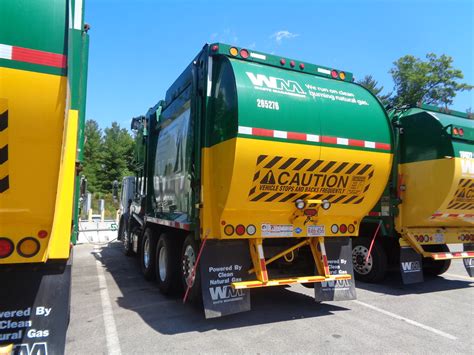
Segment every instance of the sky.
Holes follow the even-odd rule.
[[[463,71],[465,83],[474,84],[474,0],[403,0],[395,1],[381,0],[335,1],[323,0],[247,1],[223,0],[219,1],[159,0],[86,0],[85,21],[91,25],[87,107],[86,118],[96,120],[103,129],[114,121],[128,129],[131,118],[143,114],[164,97],[167,89],[206,43],[221,42],[352,72],[357,80],[370,73],[384,88],[384,93],[393,91],[393,82],[389,71],[397,59],[408,54],[421,58],[430,52],[449,55],[454,59],[453,66]],[[463,112],[470,107],[474,110],[474,91],[458,93],[451,108]]]

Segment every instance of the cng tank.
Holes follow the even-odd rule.
[[[261,55],[259,61],[243,60],[217,54],[209,57],[209,66],[212,70],[208,77],[208,106],[204,131],[205,143],[202,152],[203,208],[201,212],[202,228],[209,237],[222,239],[268,237],[337,236],[357,235],[360,222],[379,199],[388,181],[392,163],[392,134],[390,121],[380,102],[366,89],[341,76],[332,79],[329,70],[306,64],[292,68],[287,62],[284,69],[278,59]],[[330,208],[318,210],[317,216],[296,218],[296,200],[330,202]],[[267,66],[262,58],[272,64]]]
[[[474,125],[472,120],[446,113],[420,108],[412,108],[402,113],[399,119],[403,132],[400,139],[400,159],[399,172],[400,184],[404,187],[401,196],[402,201],[398,222],[398,228],[423,226],[440,227],[459,227],[474,226],[474,166],[473,155]]]

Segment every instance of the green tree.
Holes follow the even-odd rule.
[[[378,87],[378,82],[371,76],[373,75],[367,75],[361,80],[357,81],[357,83],[363,86],[370,91],[376,96],[377,96],[384,106],[388,105],[390,101],[389,99],[391,95],[391,93],[387,94],[381,94],[384,88],[383,86]]]
[[[453,58],[449,56],[445,55],[438,56],[433,53],[426,54],[426,60],[422,60],[411,55],[407,55],[394,62],[394,66],[390,71],[395,84],[395,94],[392,99],[393,105],[414,105],[419,102],[434,105],[443,105],[447,107],[452,104],[454,98],[458,91],[471,90],[473,86],[458,81],[464,77],[462,71],[452,67]]]
[[[96,121],[94,120],[87,120],[85,128],[84,161],[84,166],[83,173],[86,177],[88,181],[88,190],[93,193],[100,191],[101,187],[100,180],[98,179],[98,175],[101,168],[100,162],[102,158],[102,151],[101,147],[102,133]]]
[[[113,122],[110,128],[105,128],[102,146],[102,153],[100,162],[101,168],[99,175],[101,183],[101,192],[108,193],[112,191],[112,184],[114,180],[121,181],[122,177],[132,174],[132,169],[134,161],[134,140],[125,128],[121,128],[117,122]]]

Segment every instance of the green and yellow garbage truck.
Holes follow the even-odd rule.
[[[80,170],[82,154],[88,55],[88,36],[83,19],[83,0],[33,0],[2,0],[0,4],[0,285],[0,348],[6,347],[16,354],[64,354],[65,336],[68,323],[71,277],[70,263],[71,245],[76,236],[80,189]]]
[[[393,124],[395,157],[390,181],[377,205],[362,222],[359,237],[353,240],[353,256],[354,270],[356,278],[364,281],[373,282],[382,281],[389,266],[399,264],[404,283],[411,283],[423,281],[423,274],[440,275],[448,269],[452,259],[463,259],[468,274],[473,277],[474,266],[474,122],[468,114],[419,104],[418,107],[407,107],[397,110],[390,110],[390,116]],[[447,244],[462,246],[462,250],[450,251]]]
[[[204,47],[168,90],[165,97],[144,115],[133,119],[132,126],[137,138],[139,168],[137,172],[135,195],[131,208],[127,233],[122,234],[126,254],[137,253],[146,279],[156,279],[161,291],[168,294],[182,288],[185,299],[203,303],[206,317],[215,317],[251,309],[249,289],[299,283],[314,286],[316,301],[353,299],[355,295],[352,268],[351,236],[358,235],[361,222],[380,198],[390,177],[393,157],[392,150],[393,143],[391,122],[382,105],[369,91],[353,82],[350,72],[218,43]]]

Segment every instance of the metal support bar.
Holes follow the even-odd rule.
[[[269,259],[265,261],[266,266],[267,265],[284,256],[291,252],[304,246],[310,243],[310,242],[309,238],[281,252]],[[253,268],[248,271],[249,275],[250,274],[255,272],[255,268]]]
[[[256,239],[249,239],[250,252],[254,268],[256,271],[256,276],[258,280],[264,283],[268,282],[268,272],[267,272],[265,259],[263,251],[263,238],[258,238]]]
[[[326,278],[331,276],[330,274],[324,242],[324,237],[318,237],[316,238],[310,238],[310,246],[315,263],[319,274],[323,274]]]

